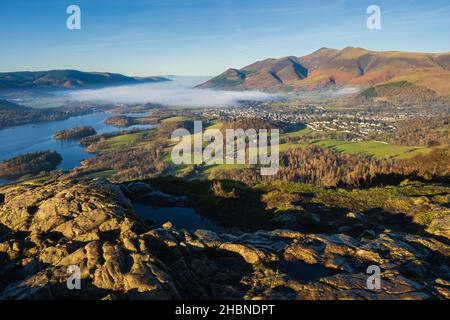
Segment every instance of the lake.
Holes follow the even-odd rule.
[[[64,120],[46,122],[30,124],[8,128],[0,130],[0,162],[23,154],[39,151],[53,150],[57,152],[62,156],[63,160],[58,169],[70,170],[78,166],[82,160],[93,155],[88,153],[74,140],[68,141],[58,141],[52,138],[54,133],[61,130],[82,126],[93,126],[98,134],[122,130],[113,126],[103,123],[108,117],[119,115],[114,113],[93,113],[90,114],[71,118]],[[135,125],[124,129],[126,130],[151,128],[151,125]],[[143,114],[136,114],[125,114],[131,117],[143,116]],[[0,185],[9,182],[6,180],[0,179]]]

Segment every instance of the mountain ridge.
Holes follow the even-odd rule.
[[[116,73],[102,72],[87,72],[70,69],[40,71],[28,71],[8,72],[0,73],[0,89],[29,88],[43,88],[48,87],[69,89],[93,86],[103,86],[127,84],[135,84],[153,82],[170,81],[170,79],[163,77],[131,77]]]
[[[272,90],[276,91],[293,90],[314,90],[330,87],[344,87],[348,86],[357,87],[363,90],[376,85],[400,81],[404,81],[433,90],[439,95],[448,95],[450,91],[450,52],[440,53],[430,53],[391,51],[374,51],[353,47],[348,47],[341,49],[321,48],[308,55],[300,57],[290,56],[279,58],[271,58],[258,61],[239,69],[231,68],[197,87],[202,88],[224,89],[239,90]]]

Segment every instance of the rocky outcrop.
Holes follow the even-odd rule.
[[[69,180],[59,180],[36,184],[22,184],[0,188],[4,200],[0,204],[0,299],[207,299],[441,299],[450,299],[449,243],[447,238],[386,232],[372,239],[357,239],[341,234],[305,234],[288,230],[261,231],[253,233],[218,234],[205,230],[198,230],[193,233],[172,228],[170,222],[160,229],[153,229],[135,215],[130,202],[123,192],[124,188],[104,182],[80,182]],[[370,264],[381,268],[381,287],[377,290],[367,289],[367,268]],[[82,290],[69,290],[67,286],[70,266],[79,266]],[[131,188],[143,188],[143,185],[135,185]]]
[[[446,210],[432,218],[427,230],[430,233],[450,239],[450,210]]]

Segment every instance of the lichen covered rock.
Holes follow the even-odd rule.
[[[445,237],[432,235],[422,236],[403,233],[387,232],[370,239],[356,239],[344,234],[306,234],[289,230],[260,231],[253,233],[217,234],[207,230],[198,230],[193,233],[171,227],[155,229],[140,220],[134,212],[130,201],[123,193],[124,188],[101,181],[91,182],[59,179],[38,184],[19,184],[0,188],[3,200],[0,204],[0,299],[61,299],[72,298],[95,299],[433,299],[448,299],[450,295],[449,242]],[[381,271],[381,287],[377,290],[367,289],[367,271],[369,265],[379,266]],[[77,266],[80,270],[81,290],[69,290],[67,286],[70,266]]]

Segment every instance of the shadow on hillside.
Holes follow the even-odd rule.
[[[274,226],[271,220],[273,217],[265,208],[265,204],[261,202],[262,192],[249,188],[244,184],[240,182],[229,180],[221,180],[220,183],[223,193],[220,195],[213,191],[213,187],[214,181],[204,180],[197,180],[189,181],[173,177],[163,177],[145,181],[158,190],[176,196],[186,196],[188,199],[186,206],[192,207],[202,216],[212,220],[220,226],[227,229],[237,228],[242,231],[251,232],[263,229],[272,229]]]
[[[189,200],[189,206],[194,208],[199,214],[212,220],[220,226],[230,229],[236,228],[244,232],[254,232],[260,230],[273,230],[279,228],[289,229],[306,233],[342,233],[357,238],[376,238],[379,234],[388,230],[396,232],[424,235],[448,243],[447,239],[439,236],[427,233],[424,226],[416,223],[412,219],[407,213],[393,213],[380,208],[372,208],[358,213],[356,217],[346,216],[352,209],[338,206],[332,207],[311,200],[316,196],[313,192],[307,193],[300,193],[302,200],[294,203],[300,207],[302,211],[295,210],[277,213],[272,210],[266,209],[266,204],[261,200],[263,192],[249,187],[243,183],[232,180],[221,180],[220,182],[225,194],[232,192],[236,196],[227,198],[216,194],[213,190],[214,181],[204,180],[196,180],[190,181],[173,177],[163,177],[145,181],[157,189],[176,196],[186,196]],[[305,221],[299,214],[305,212],[318,216],[318,222]],[[292,216],[282,223],[276,219],[283,215]]]

